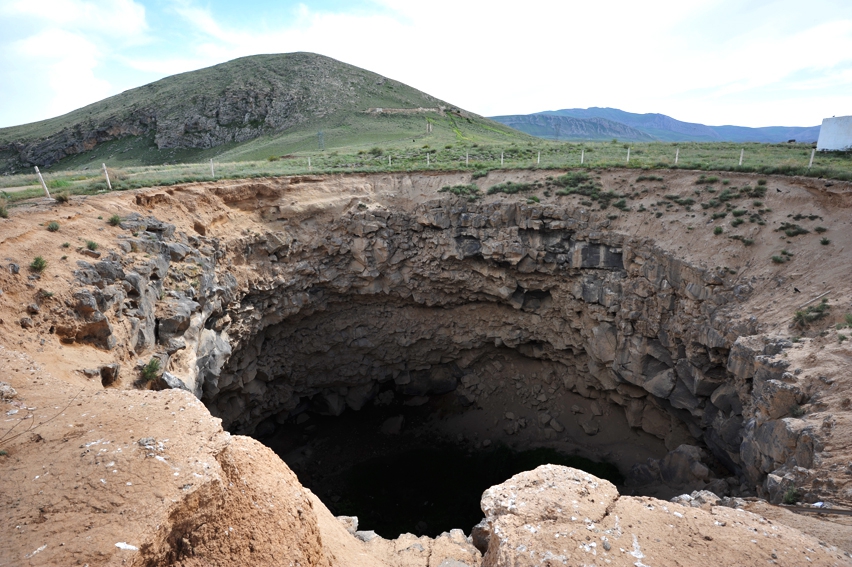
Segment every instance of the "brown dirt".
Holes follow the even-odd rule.
[[[75,198],[65,206],[36,201],[13,208],[9,219],[0,222],[0,379],[19,391],[16,399],[0,406],[0,501],[0,565],[107,564],[185,564],[280,564],[285,557],[302,565],[376,565],[361,543],[338,530],[326,509],[303,490],[285,464],[264,447],[248,439],[228,436],[200,402],[185,392],[134,390],[128,378],[118,388],[103,390],[99,380],[86,378],[79,370],[119,361],[126,378],[140,357],[120,344],[115,351],[61,343],[50,331],[74,281],[73,271],[87,240],[97,241],[102,251],[117,251],[118,229],[105,223],[112,214],[151,213],[183,230],[228,238],[263,226],[263,207],[274,205],[307,222],[317,213],[330,214],[357,199],[418,203],[434,197],[438,188],[468,179],[455,173],[416,176],[333,176],[274,181],[257,200],[257,182],[226,181]],[[748,224],[726,231],[756,240],[752,247],[713,233],[714,223],[700,211],[677,207],[658,219],[651,213],[618,214],[610,228],[634,236],[654,238],[658,245],[697,265],[729,267],[755,290],[742,306],[743,313],[759,317],[762,333],[790,336],[801,332],[789,327],[793,312],[805,301],[829,289],[833,309],[824,326],[842,322],[844,313],[852,311],[852,290],[845,250],[852,247],[852,189],[842,182],[825,189],[819,180],[771,177],[764,202],[771,210],[766,227]],[[834,440],[818,458],[820,480],[840,502],[852,502],[852,483],[848,469],[852,423],[848,409],[850,341],[839,343],[836,331],[809,339],[789,353],[793,368],[799,365],[814,394],[805,419],[818,423]],[[659,172],[666,179],[630,205],[649,208],[672,192],[688,197],[695,189],[695,171]],[[831,245],[822,247],[816,234],[781,239],[773,227],[799,211],[821,216],[822,220],[799,224],[827,226]],[[777,519],[849,551],[848,526],[781,518]],[[601,171],[603,186],[621,190],[631,184],[636,171]],[[500,180],[529,181],[555,172],[500,173]],[[38,279],[26,267],[39,254],[49,266]],[[730,174],[731,185],[756,184],[757,175]],[[791,261],[777,266],[768,260],[783,248],[793,253]],[[234,267],[235,275],[244,282],[251,267]],[[46,223],[56,220],[61,226],[59,233],[47,232]],[[35,326],[24,330],[18,321],[30,316]],[[20,275],[11,275],[8,264],[20,264]],[[139,553],[118,548],[120,542],[139,548]],[[149,449],[138,444],[145,437],[156,441]],[[202,563],[187,554],[190,548],[205,558]],[[36,315],[26,313],[29,304],[40,306]],[[120,327],[115,331],[120,340],[128,332]],[[519,199],[501,194],[488,199]],[[706,549],[718,554],[718,545]]]

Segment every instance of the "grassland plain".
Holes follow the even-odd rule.
[[[65,160],[43,172],[49,187],[70,194],[91,194],[107,190],[101,163],[108,164],[113,190],[201,181],[315,173],[473,170],[482,174],[493,169],[551,169],[628,167],[642,170],[673,169],[795,175],[852,181],[852,153],[818,153],[809,169],[811,146],[802,144],[668,143],[659,142],[628,144],[608,142],[558,143],[544,140],[496,143],[478,143],[458,138],[450,120],[433,120],[433,128],[414,142],[383,140],[381,131],[355,139],[353,144],[323,151],[316,149],[316,135],[302,141],[306,149],[282,154],[280,141],[259,139],[219,153],[213,160],[213,176],[209,160],[159,165],[134,165],[133,161],[117,159],[121,154],[91,156],[84,154]],[[43,194],[35,173],[0,176],[0,194],[10,203]],[[391,120],[412,120],[425,123],[423,117],[395,116]],[[95,151],[115,149],[122,141],[108,143]],[[743,165],[739,165],[740,152],[745,149]]]

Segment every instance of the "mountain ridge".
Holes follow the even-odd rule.
[[[648,137],[653,140],[673,142],[686,141],[749,142],[777,143],[795,139],[801,142],[816,142],[820,126],[802,127],[772,126],[755,128],[731,125],[713,126],[681,121],[664,114],[656,113],[639,114],[608,107],[591,107],[586,109],[565,109],[550,111],[544,111],[527,115],[514,115],[491,117],[496,121],[506,124],[513,123],[526,124],[521,117],[546,116],[555,116],[583,120],[603,119],[626,126],[645,135],[641,137],[622,137],[622,139],[641,141]],[[543,134],[540,129],[528,127],[520,129],[532,135],[549,138],[556,138],[557,131],[552,130]],[[599,138],[620,138],[614,130],[611,135],[603,135]],[[582,135],[566,139],[586,139]]]

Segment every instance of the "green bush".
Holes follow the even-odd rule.
[[[786,262],[788,257],[784,256],[773,255],[771,258],[772,262],[777,264],[781,264]]]
[[[63,248],[68,248],[70,247],[70,243],[69,242],[65,242],[60,246]]]
[[[815,232],[821,234],[826,232],[827,230],[826,228],[821,226],[818,226],[814,228],[814,230]]]
[[[783,500],[784,504],[790,505],[794,505],[800,500],[801,496],[800,492],[797,488],[789,487],[785,492],[783,496]]]
[[[47,265],[47,261],[41,256],[37,256],[30,264],[30,269],[37,273],[41,273],[46,269]]]
[[[783,231],[787,237],[793,237],[804,234],[808,234],[810,231],[804,228],[797,224],[793,224],[788,222],[784,222],[779,228],[775,229],[775,231]]]
[[[827,316],[830,306],[827,299],[825,298],[816,306],[812,305],[803,310],[797,310],[794,315],[793,320],[794,326],[801,328],[813,322],[821,319]]]
[[[527,183],[516,183],[509,181],[490,187],[487,191],[488,195],[497,193],[514,194],[529,191],[534,188],[533,184]]]
[[[86,241],[86,248],[91,251],[95,251],[97,250],[99,246],[97,242],[91,241]]]
[[[723,233],[724,231],[723,227],[719,226],[716,226],[713,231],[714,236],[715,235],[719,235]]]
[[[759,179],[757,182],[758,185],[761,186],[765,186],[767,183],[768,182],[764,179]]]
[[[144,382],[149,382],[157,378],[160,367],[160,360],[157,358],[151,358],[148,363],[143,366],[141,370],[141,377]]]
[[[450,193],[462,197],[467,197],[469,201],[474,201],[481,197],[481,190],[474,184],[469,184],[465,185],[459,184],[461,185],[447,186],[442,187],[439,191],[441,193]]]
[[[47,226],[47,230],[51,232],[56,232],[58,231],[60,227],[59,223],[55,221],[51,221]]]
[[[122,221],[121,217],[117,214],[113,214],[107,221],[109,225],[114,226],[118,226],[120,225]]]
[[[66,203],[70,201],[70,193],[67,191],[63,191],[56,193],[53,197],[56,202],[61,204]]]
[[[831,242],[831,240],[827,238],[823,237],[822,239],[821,237],[820,244],[823,245],[829,245]]]

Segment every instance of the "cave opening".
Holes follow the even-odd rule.
[[[467,532],[483,517],[478,504],[484,489],[546,462],[574,466],[624,487],[635,464],[665,457],[667,440],[635,426],[620,406],[586,383],[588,357],[567,347],[557,351],[550,342],[533,333],[514,343],[494,336],[482,319],[504,318],[507,325],[531,316],[551,299],[547,292],[513,294],[516,306],[506,307],[483,302],[431,307],[392,298],[356,297],[324,297],[314,290],[310,297],[323,300],[321,309],[301,308],[298,313],[268,327],[252,343],[231,357],[235,362],[252,357],[242,375],[243,391],[256,388],[254,396],[285,401],[270,405],[263,419],[253,422],[250,432],[276,452],[336,515],[358,515],[361,528],[391,539],[405,532],[434,536],[458,527]],[[669,435],[669,445],[690,437],[685,428]],[[640,390],[624,385],[620,390],[628,400]],[[638,489],[649,494],[658,487]]]

